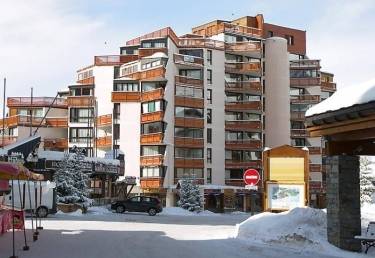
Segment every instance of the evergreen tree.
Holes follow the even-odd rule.
[[[375,183],[375,177],[372,173],[371,164],[371,160],[370,162],[369,158],[362,156],[364,157],[360,157],[360,195],[361,204],[368,203],[372,203],[372,196],[375,192],[375,187],[373,183],[374,181]]]
[[[199,189],[198,185],[196,185],[194,180],[185,178],[179,181],[180,187],[180,199],[178,203],[180,207],[189,211],[193,211],[200,212],[202,209],[202,200]]]
[[[85,157],[82,150],[76,148],[73,153],[69,154],[65,154],[64,159],[60,162],[59,166],[54,175],[54,180],[56,184],[57,202],[66,203],[68,204],[73,203],[81,203],[86,205],[92,201],[88,197],[89,194],[87,185],[89,177],[88,174],[83,171],[84,165],[84,159]]]

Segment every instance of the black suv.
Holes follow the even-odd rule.
[[[159,199],[153,197],[143,196],[136,196],[126,200],[113,202],[111,205],[111,210],[115,210],[118,213],[124,213],[125,211],[136,212],[148,212],[149,216],[154,216],[162,211],[162,207],[161,203]]]

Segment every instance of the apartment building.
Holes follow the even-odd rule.
[[[262,171],[262,152],[265,147],[270,148],[285,144],[301,147],[308,147],[310,151],[310,184],[311,200],[317,204],[324,191],[324,165],[322,142],[320,138],[309,138],[304,127],[304,110],[326,98],[336,90],[332,74],[320,71],[320,61],[308,59],[306,52],[306,31],[265,23],[262,15],[248,16],[231,21],[217,20],[193,28],[191,33],[179,36],[169,27],[158,30],[128,41],[120,49],[120,54],[111,56],[95,56],[93,64],[77,71],[77,82],[61,93],[67,104],[66,149],[76,146],[86,148],[88,155],[101,157],[123,153],[125,157],[125,175],[139,177],[140,192],[159,196],[169,206],[176,205],[176,182],[183,177],[192,177],[202,186],[208,207],[215,208],[226,206],[248,207],[248,190],[244,189],[243,172],[250,167]],[[259,193],[263,192],[259,184]]]

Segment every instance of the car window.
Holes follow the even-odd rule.
[[[130,199],[130,202],[140,202],[140,197],[138,196],[139,197],[134,197]]]
[[[149,197],[143,197],[143,202],[152,202],[151,198]]]

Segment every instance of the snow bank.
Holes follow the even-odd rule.
[[[368,204],[364,204],[361,208],[362,224],[363,231],[364,230],[366,229],[369,222],[371,221],[375,221],[375,203],[370,204],[366,203]]]
[[[159,214],[162,215],[166,215],[185,216],[218,216],[220,215],[207,210],[198,213],[196,212],[191,212],[186,210],[179,207],[165,207],[167,208],[163,208],[163,211]]]

